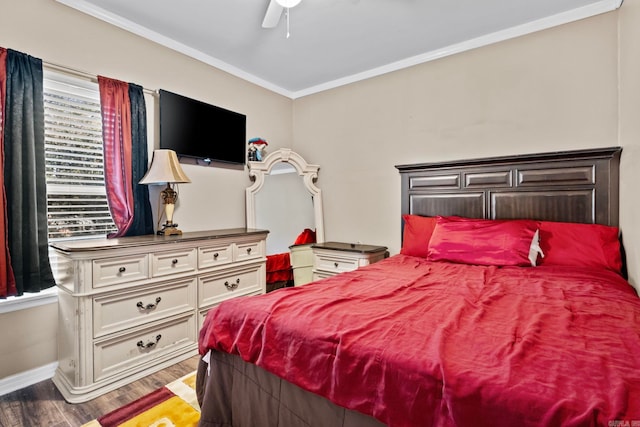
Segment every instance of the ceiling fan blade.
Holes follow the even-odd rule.
[[[274,0],[270,0],[270,2],[266,11],[262,25],[263,28],[272,28],[276,27],[282,14],[284,8],[280,5]]]

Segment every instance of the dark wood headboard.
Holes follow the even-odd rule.
[[[445,215],[455,215],[476,218],[501,219],[530,219],[571,222],[594,223],[617,226],[618,222],[620,147],[499,157],[435,163],[427,163],[396,166],[402,177],[402,215],[407,213],[426,216]]]

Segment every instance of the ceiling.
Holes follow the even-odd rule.
[[[289,23],[290,37],[287,38],[287,21],[284,12],[275,28],[262,28],[262,22],[270,0],[55,0],[71,7],[168,47],[285,96],[296,98],[474,48],[613,10],[621,6],[621,0],[305,0],[290,10]]]

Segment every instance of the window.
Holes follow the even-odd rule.
[[[97,236],[103,236],[116,229],[109,212],[105,189],[99,91],[97,83],[89,82],[65,76],[56,73],[46,72],[44,80],[45,147],[45,155],[48,207],[48,221],[49,239]]]

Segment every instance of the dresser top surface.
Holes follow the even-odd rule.
[[[338,242],[326,242],[322,243],[317,243],[312,245],[312,248],[319,249],[323,249],[363,253],[374,253],[383,251],[387,250],[387,247],[383,246],[350,243]]]
[[[65,252],[96,251],[110,249],[117,247],[130,247],[161,244],[167,244],[192,241],[197,240],[210,240],[242,236],[268,234],[268,230],[244,228],[232,228],[230,229],[208,230],[204,231],[186,232],[180,235],[165,236],[153,234],[149,235],[115,238],[111,239],[105,238],[98,238],[67,240],[63,240],[51,242],[50,246],[58,250]]]

